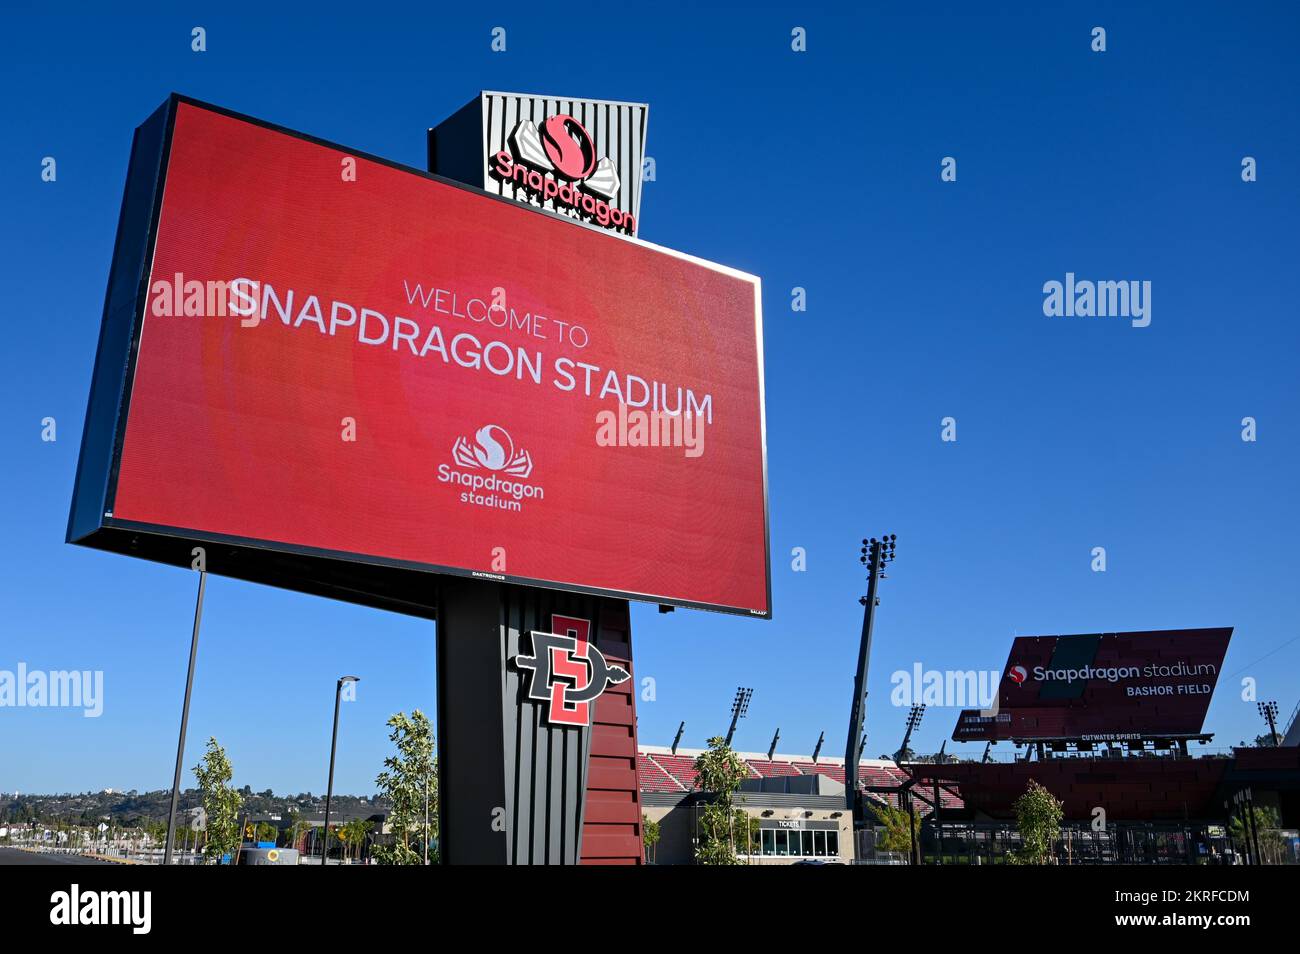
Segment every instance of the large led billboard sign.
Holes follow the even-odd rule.
[[[996,709],[964,711],[960,714],[953,736],[954,741],[1044,740],[1056,739],[1101,742],[1157,737],[1194,736],[1201,733],[1207,709],[1223,664],[1232,628],[1219,628],[1064,636],[1016,637],[998,688]]]
[[[75,542],[158,557],[158,540],[227,544],[232,555],[281,554],[242,575],[346,597],[348,566],[441,572],[769,617],[760,283],[755,277],[176,96],[137,132],[69,533]],[[291,558],[328,561],[333,584],[302,586]]]

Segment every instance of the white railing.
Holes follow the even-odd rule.
[[[1297,727],[1297,718],[1300,717],[1300,701],[1298,701],[1289,718],[1285,729],[1282,733],[1283,744],[1300,744],[1300,738],[1296,739],[1292,739],[1292,733]]]

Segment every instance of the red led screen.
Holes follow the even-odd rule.
[[[231,115],[180,102],[165,159],[165,181],[112,504],[113,522],[351,557],[769,616],[759,287],[753,276],[582,226]]]
[[[1196,735],[1201,733],[1212,694],[1221,672],[1232,628],[1203,629],[1016,638],[997,688],[996,710],[964,710],[952,735],[955,741],[995,741],[1011,739],[1079,739],[1100,742],[1138,739],[1142,737]]]

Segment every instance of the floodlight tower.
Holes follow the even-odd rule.
[[[901,761],[905,758],[913,731],[920,726],[926,706],[922,704],[918,704],[911,707],[907,721],[904,738],[895,756],[895,761]]]
[[[868,568],[868,587],[866,596],[860,599],[864,610],[849,729],[846,740],[845,771],[846,805],[853,817],[855,831],[863,826],[864,808],[858,793],[858,770],[861,754],[860,739],[864,736],[868,670],[875,611],[878,600],[876,593],[878,580],[885,578],[884,567],[894,559],[896,535],[891,534],[863,540],[860,562]]]
[[[731,723],[724,743],[730,748],[738,720],[746,716],[753,689],[745,687],[738,687],[733,701]]]
[[[1279,708],[1277,701],[1270,701],[1257,703],[1258,710],[1269,726],[1270,734],[1270,739],[1274,747],[1279,746],[1279,741],[1276,724]]]

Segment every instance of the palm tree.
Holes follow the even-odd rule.
[[[350,855],[360,860],[361,851],[369,832],[373,827],[373,822],[362,819],[354,819],[341,827],[338,834],[340,838],[351,850]]]

